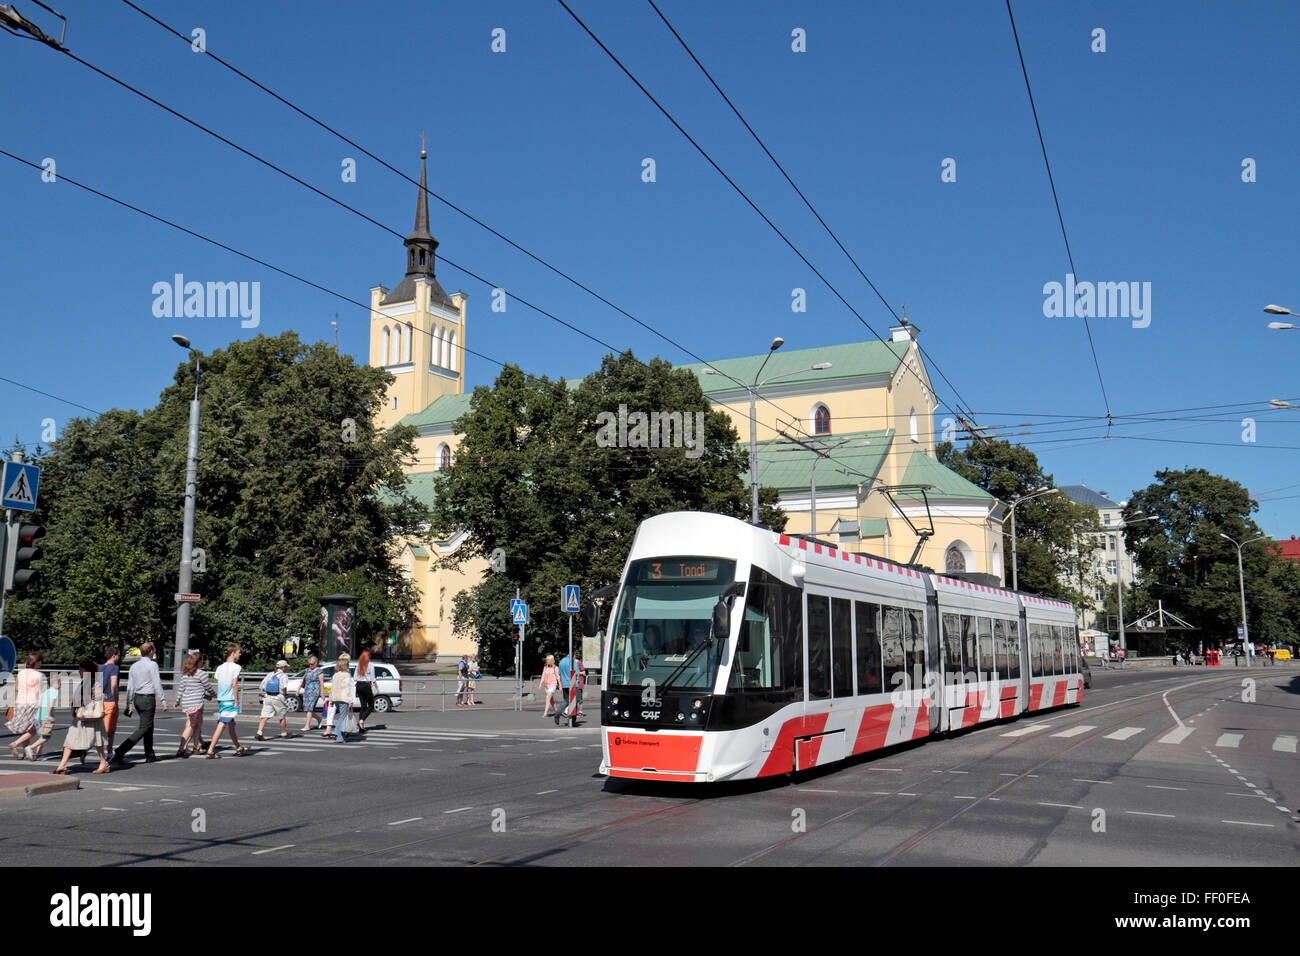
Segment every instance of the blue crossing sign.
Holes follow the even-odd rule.
[[[511,604],[512,623],[519,625],[527,625],[527,603],[520,599],[512,599]]]
[[[562,589],[562,611],[566,613],[578,613],[580,610],[580,587],[577,585],[565,585]]]
[[[9,461],[4,463],[3,475],[0,479],[0,487],[3,491],[3,497],[0,501],[0,507],[23,511],[35,511],[37,499],[40,470],[38,466]]]

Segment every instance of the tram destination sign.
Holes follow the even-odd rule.
[[[675,558],[649,559],[636,562],[634,577],[636,583],[682,582],[701,583],[715,582],[722,578],[729,580],[735,563],[729,560],[714,558]]]

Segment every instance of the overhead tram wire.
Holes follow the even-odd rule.
[[[365,309],[369,314],[372,310],[369,303],[364,303],[291,271],[280,267],[180,224],[90,186],[60,172],[59,177],[60,182],[65,182],[85,191],[231,253],[287,277],[303,283],[350,304],[355,304]],[[467,353],[504,368],[504,362],[459,344],[456,347]],[[0,148],[0,154],[38,170],[44,168],[38,164]]]
[[[1056,188],[1035,103],[1024,57],[1014,20],[1010,0],[1006,0],[1006,6],[1026,87],[1048,177],[1072,274],[1078,275],[1073,259],[1059,198]],[[1108,421],[1112,419],[1112,409],[1105,386],[1090,325],[1086,316],[1082,316],[1106,410]]]
[[[855,258],[803,192],[703,64],[678,31],[666,17],[653,0],[646,0],[649,4],[753,138],[857,271],[897,322],[901,318],[876,285],[866,274]],[[917,347],[930,366],[936,371],[952,391],[959,405],[965,405],[967,416],[973,416],[970,405],[918,340]]]
[[[838,290],[835,286],[793,243],[785,234],[682,126],[672,115],[568,5],[564,0],[556,0],[605,53],[722,177],[799,258],[876,338],[887,345],[893,344],[882,337]],[[939,397],[932,384],[925,383],[911,366],[905,366],[922,386],[934,392],[938,402],[960,417],[966,416]]]
[[[626,310],[563,270],[521,245],[450,200],[425,186],[425,192],[452,210],[479,226],[555,274],[705,366],[715,368],[710,362],[670,336]],[[383,159],[362,145],[211,51],[205,48],[205,54],[232,72],[323,129],[359,151],[385,168],[418,187],[419,183],[408,174]],[[122,0],[126,5],[177,37],[188,46],[192,46],[192,39],[153,15],[130,0]],[[761,399],[787,415],[791,412],[760,396]],[[469,275],[474,275],[443,256],[442,259]]]
[[[372,311],[371,306],[295,273],[154,213],[83,183],[61,172],[60,180],[92,194],[205,242],[346,302],[364,308],[369,315]],[[504,368],[507,363],[458,343],[455,347],[461,351],[462,356],[469,354]],[[0,148],[0,154],[37,170],[44,169],[41,165]],[[709,399],[712,404],[747,416],[747,410]],[[98,414],[103,414],[83,405],[42,392],[50,397]],[[12,383],[39,393],[39,389],[13,382]],[[426,330],[415,330],[420,332],[432,338],[432,333]],[[619,354],[617,347],[601,343]],[[518,301],[528,304],[516,295]],[[530,306],[545,315],[549,314]],[[635,359],[641,366],[645,363]]]

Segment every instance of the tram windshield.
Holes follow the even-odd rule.
[[[711,690],[724,640],[715,641],[712,650],[708,645],[713,609],[722,593],[734,582],[735,561],[717,558],[677,557],[634,561],[628,573],[612,635],[609,678],[610,684],[640,686],[649,678],[657,689]]]

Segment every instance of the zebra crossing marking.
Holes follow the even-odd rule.
[[[1081,735],[1097,728],[1095,725],[1079,725],[1051,735],[1050,736],[1054,738],[1070,738]]]
[[[1138,734],[1143,732],[1145,728],[1139,727],[1125,727],[1105,736],[1105,739],[1120,741],[1124,741]]]

